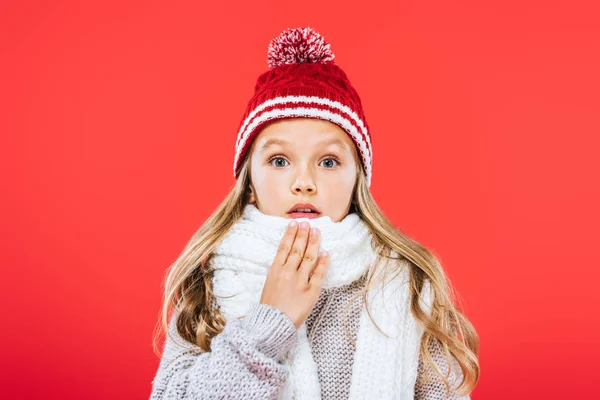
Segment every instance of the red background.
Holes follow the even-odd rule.
[[[266,70],[267,43],[287,27],[311,26],[323,34],[362,98],[373,137],[373,195],[394,223],[438,254],[481,338],[481,379],[472,399],[590,398],[599,393],[595,380],[600,350],[598,335],[598,233],[600,195],[598,155],[600,70],[598,12],[591,2],[441,1],[323,2],[112,2],[92,3],[68,1],[4,2],[0,5],[1,259],[0,295],[3,309],[1,391],[3,398],[147,399],[159,359],[152,353],[151,340],[161,300],[160,288],[166,268],[233,185],[232,168],[236,131],[257,76]]]

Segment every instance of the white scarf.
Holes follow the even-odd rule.
[[[404,259],[398,263],[402,267],[397,277],[369,291],[368,296],[371,315],[378,325],[391,339],[381,334],[374,325],[364,306],[361,312],[352,372],[350,399],[413,399],[419,356],[419,346],[423,328],[414,318],[410,311],[409,286],[409,264]],[[237,221],[216,248],[211,263],[216,269],[213,281],[213,288],[219,307],[226,320],[232,320],[245,315],[252,305],[259,303],[267,273],[273,261],[281,239],[290,220],[282,217],[266,215],[249,203],[244,210],[242,218]],[[301,218],[296,221],[307,220],[311,226],[321,229],[321,249],[330,252],[329,268],[322,288],[340,287],[351,283],[363,275],[376,262],[377,256],[371,246],[372,236],[365,223],[356,213],[350,213],[341,222],[334,222],[328,215],[313,219]],[[315,400],[322,398],[316,363],[313,359],[305,323],[298,330],[298,342],[284,359],[289,368],[288,379],[279,394],[279,399]],[[425,311],[429,312],[430,302],[429,281],[426,282],[421,299]]]

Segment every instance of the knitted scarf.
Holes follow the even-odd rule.
[[[368,297],[371,316],[387,337],[382,334],[372,322],[364,306],[361,312],[351,378],[350,399],[413,399],[419,356],[419,347],[423,328],[414,318],[409,307],[409,265],[405,260],[401,260],[394,279],[387,280],[385,284],[369,290]],[[227,321],[244,316],[252,305],[259,303],[267,273],[273,261],[281,239],[290,220],[282,217],[266,215],[249,203],[245,208],[242,216],[234,225],[215,249],[211,264],[216,269],[213,281],[213,288],[220,310]],[[377,255],[371,247],[372,236],[363,220],[355,213],[350,213],[341,221],[335,222],[328,216],[311,219],[301,218],[321,230],[321,249],[330,252],[329,268],[323,284],[323,289],[348,285],[368,272],[377,260]],[[296,346],[283,358],[289,368],[288,379],[279,394],[279,399],[321,399],[321,393],[317,365],[313,359],[305,323],[297,330],[298,340]],[[429,282],[426,282],[421,299],[425,311],[429,312],[430,301]]]

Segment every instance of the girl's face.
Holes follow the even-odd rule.
[[[329,216],[335,223],[340,221],[349,213],[357,172],[357,152],[354,143],[347,133],[337,125],[328,121],[314,118],[290,118],[272,122],[262,129],[253,142],[250,152],[250,200],[263,214],[292,218],[297,218],[291,212],[297,203],[308,203],[313,205],[318,212],[314,217]]]

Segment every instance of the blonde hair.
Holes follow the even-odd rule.
[[[410,308],[415,318],[423,324],[424,330],[420,348],[427,369],[433,369],[449,391],[451,386],[449,379],[454,364],[458,363],[464,377],[457,389],[466,394],[471,392],[478,382],[480,372],[478,359],[479,339],[475,329],[456,304],[458,299],[438,260],[430,251],[414,240],[406,236],[389,221],[374,200],[369,190],[361,163],[355,158],[357,165],[357,177],[349,212],[357,212],[372,232],[379,258],[408,260],[410,267]],[[202,351],[210,351],[211,340],[223,330],[226,322],[217,305],[212,284],[213,272],[209,261],[215,247],[242,215],[244,207],[248,204],[250,181],[250,157],[246,156],[235,184],[227,196],[188,242],[184,249],[175,262],[166,271],[163,302],[153,341],[154,352],[160,357],[159,345],[162,332],[168,333],[170,315],[178,314],[175,323],[178,334],[187,341],[198,346]],[[361,293],[366,306],[368,300],[366,296],[367,290],[381,283],[387,272],[398,272],[398,263],[377,263]],[[429,351],[429,344],[433,339],[442,344],[449,368],[445,375],[437,366]],[[433,295],[430,315],[421,308],[419,299],[426,279],[430,282]]]

